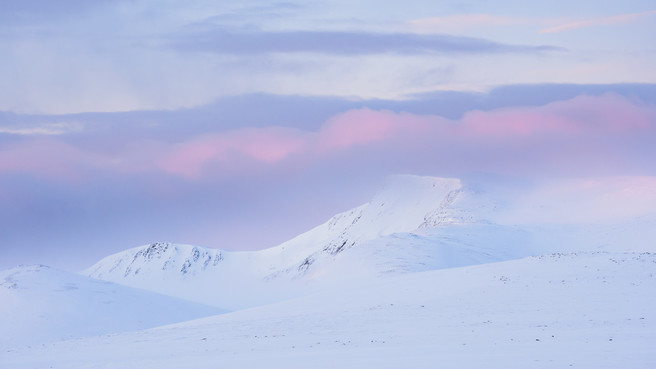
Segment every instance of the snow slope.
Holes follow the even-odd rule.
[[[45,266],[24,266],[0,272],[0,344],[0,350],[5,350],[9,347],[34,344],[57,340],[119,332],[138,330],[200,317],[218,314],[224,310],[153,293],[50,268]]]
[[[233,252],[196,246],[157,243],[132,249],[109,256],[84,272],[89,276],[212,305],[236,309],[278,301],[336,285],[387,275],[478,264],[556,252],[595,251],[656,251],[656,245],[650,241],[656,238],[656,182],[647,178],[615,178],[592,180],[569,180],[535,183],[485,178],[460,180],[406,175],[391,177],[380,192],[368,203],[332,217],[329,221],[276,247],[256,252]]]
[[[627,368],[644,369],[656,367],[656,293],[656,255],[647,253],[575,253],[549,255],[481,265],[396,275],[275,304],[143,331],[46,344],[36,347],[0,351],[0,367],[7,368],[182,368],[242,368],[436,368]]]

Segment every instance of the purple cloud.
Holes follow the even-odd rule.
[[[471,111],[457,121],[436,116],[365,109],[351,110],[333,117],[316,131],[277,127],[246,128],[198,135],[176,143],[146,140],[124,143],[120,149],[104,152],[63,142],[55,138],[21,141],[7,146],[0,154],[0,172],[26,172],[41,176],[65,180],[84,178],[87,170],[101,170],[116,173],[166,173],[187,178],[199,178],[212,173],[203,169],[207,166],[219,166],[222,172],[241,171],[264,166],[275,166],[298,162],[301,156],[306,166],[331,157],[342,151],[387,149],[392,152],[402,151],[406,155],[418,155],[420,151],[441,157],[450,157],[466,148],[470,149],[468,156],[481,155],[480,160],[464,166],[455,160],[455,164],[469,171],[501,169],[510,162],[498,163],[496,155],[515,150],[518,155],[513,161],[516,165],[523,164],[527,156],[539,160],[531,165],[546,165],[567,150],[605,156],[614,148],[630,152],[646,137],[654,134],[656,114],[652,106],[636,103],[615,94],[599,97],[581,96],[568,101],[556,102],[540,107],[508,108],[489,111]],[[577,162],[577,158],[564,158],[563,168]],[[636,145],[614,143],[619,137],[629,142],[636,141]],[[596,145],[609,144],[603,148]],[[242,167],[234,165],[238,161]]]
[[[83,14],[112,6],[127,0],[102,0],[93,2],[81,0],[64,0],[55,2],[44,0],[10,0],[1,2],[2,11],[0,14],[0,19],[11,24],[14,23],[36,21],[52,21],[53,17],[58,17],[68,19],[78,17]]]
[[[299,53],[318,53],[344,55],[356,55],[385,53],[418,54],[434,53],[443,54],[486,54],[509,53],[537,53],[564,50],[561,48],[547,45],[533,46],[504,44],[478,38],[436,34],[428,35],[404,33],[380,33],[320,31],[236,32],[224,30],[209,31],[182,35],[172,43],[174,47],[181,50],[210,52],[226,54]]]

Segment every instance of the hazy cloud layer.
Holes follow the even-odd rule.
[[[405,33],[377,33],[310,31],[276,32],[234,32],[223,30],[212,31],[187,35],[172,44],[179,50],[203,51],[226,54],[297,53],[301,52],[346,55],[355,55],[384,53],[417,54],[431,53],[452,54],[524,53],[531,53],[564,50],[558,47],[545,45],[533,46],[509,45],[478,38],[443,35],[426,35]]]
[[[162,172],[193,179],[246,172],[270,165],[297,166],[299,170],[318,161],[330,159],[345,152],[367,156],[369,151],[398,152],[408,158],[425,153],[431,153],[426,159],[435,170],[488,171],[544,173],[574,173],[582,171],[615,171],[633,167],[641,163],[628,155],[634,151],[649,149],[643,141],[654,134],[654,107],[638,104],[617,96],[608,95],[601,97],[581,97],[536,108],[510,108],[486,112],[473,110],[457,121],[440,117],[364,109],[352,110],[331,118],[316,131],[277,127],[246,128],[199,135],[174,143],[151,140],[124,142],[120,149],[109,153],[63,142],[54,138],[24,141],[7,146],[0,157],[0,171],[24,171],[65,180],[75,180],[86,177],[87,169],[118,172]],[[649,165],[640,170],[647,171],[653,168]],[[463,162],[460,157],[470,158]],[[561,157],[562,162],[553,158]]]
[[[0,111],[55,114],[181,109],[205,105],[220,98],[258,93],[294,95],[334,96],[353,99],[401,99],[409,94],[438,90],[486,91],[495,85],[529,83],[567,83],[600,84],[634,82],[656,82],[652,71],[656,55],[645,51],[653,46],[653,6],[648,2],[582,2],[573,8],[569,2],[559,1],[518,9],[512,1],[441,5],[429,1],[417,0],[407,3],[293,2],[173,0],[159,1],[146,0],[58,1],[33,0],[0,2],[0,86]],[[588,32],[550,32],[541,34],[537,31],[551,27],[567,30],[586,28]],[[601,27],[597,25],[619,25],[623,27]]]
[[[418,32],[459,32],[471,30],[490,29],[504,27],[522,27],[543,34],[557,33],[595,27],[621,26],[643,21],[647,21],[651,17],[656,16],[656,10],[649,10],[636,13],[611,15],[604,17],[597,17],[585,19],[566,19],[562,17],[535,17],[507,16],[481,13],[475,14],[452,14],[445,16],[439,16],[413,19],[406,22],[410,28]]]
[[[397,112],[410,112],[422,115],[436,115],[451,119],[459,119],[467,112],[473,110],[486,111],[509,107],[540,106],[554,101],[571,99],[580,95],[599,96],[610,93],[617,94],[629,99],[637,99],[645,101],[656,101],[656,85],[648,84],[586,85],[570,84],[535,84],[502,86],[495,88],[486,93],[478,93],[454,91],[438,91],[409,96],[407,100],[372,100],[350,99],[333,96],[313,96],[252,94],[222,98],[210,104],[194,108],[165,111],[143,111],[108,113],[92,113],[57,115],[22,115],[0,111],[0,141],[11,140],[11,134],[54,134],[73,133],[64,137],[67,142],[97,142],[100,132],[110,132],[130,141],[142,139],[168,141],[178,141],[208,132],[233,130],[238,128],[271,126],[295,128],[303,130],[316,130],[330,118],[344,111],[367,107],[374,110],[387,110]],[[114,140],[104,141],[103,146],[114,146]]]
[[[28,23],[34,21],[53,20],[61,17],[68,19],[78,16],[87,12],[119,4],[129,0],[98,0],[94,1],[76,0],[60,0],[56,1],[40,0],[3,0],[0,4],[1,10],[0,17],[3,21],[13,23]]]

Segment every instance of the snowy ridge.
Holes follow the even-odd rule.
[[[391,176],[383,189],[369,203],[335,216],[325,223],[279,246],[262,252],[270,257],[275,252],[287,260],[302,260],[286,268],[281,264],[278,270],[269,274],[266,278],[275,278],[281,275],[299,276],[314,270],[313,265],[318,261],[334,261],[339,254],[368,242],[395,234],[413,232],[429,224],[435,225],[458,224],[464,221],[450,208],[462,191],[462,185],[459,179],[451,179],[411,176]]]

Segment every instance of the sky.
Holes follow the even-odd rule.
[[[656,8],[652,1],[453,1],[297,1],[117,0],[88,1],[0,0],[0,179],[0,269],[36,262],[71,270],[80,270],[109,254],[159,240],[235,250],[255,250],[274,246],[324,221],[336,213],[366,202],[388,175],[402,173],[451,177],[479,173],[535,179],[571,177],[656,176]]]

